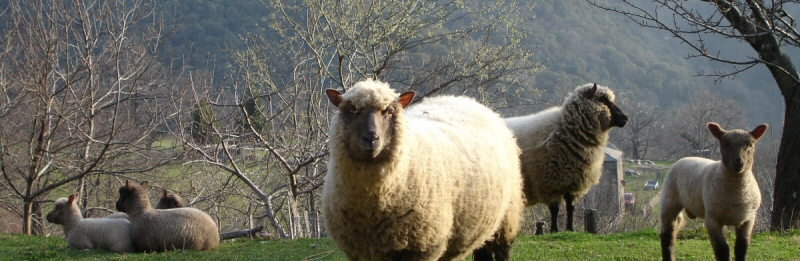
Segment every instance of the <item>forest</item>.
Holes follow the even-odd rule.
[[[772,126],[758,146],[755,170],[764,198],[760,230],[768,229],[786,106],[782,92],[767,67],[723,63],[694,53],[681,39],[657,29],[644,27],[628,16],[612,10],[628,7],[615,1],[389,1],[257,1],[187,0],[181,1],[113,0],[50,2],[0,1],[0,97],[0,218],[8,221],[0,227],[1,233],[58,234],[61,230],[43,220],[55,199],[77,192],[81,197],[79,204],[87,217],[101,217],[113,212],[118,188],[128,180],[135,182],[149,181],[155,196],[162,188],[182,196],[190,206],[206,211],[223,231],[262,226],[275,238],[325,237],[320,215],[320,198],[327,162],[328,123],[334,110],[323,93],[328,88],[345,90],[361,79],[377,78],[390,83],[398,92],[412,90],[422,97],[446,94],[471,96],[506,117],[528,114],[561,104],[567,94],[586,82],[609,86],[616,94],[617,104],[631,119],[627,127],[611,131],[609,145],[624,152],[624,158],[670,162],[686,156],[720,157],[718,145],[705,126],[713,120],[725,128],[751,129],[762,122]],[[704,38],[710,53],[728,54],[735,60],[760,56],[747,43],[715,34]],[[533,211],[525,215],[529,225],[546,218]],[[798,49],[792,42],[782,49],[797,61]],[[707,10],[709,4],[692,2],[685,8]],[[605,228],[607,233],[632,229],[622,226]],[[654,222],[643,222],[635,228],[655,228]],[[784,12],[795,15],[787,2]]]

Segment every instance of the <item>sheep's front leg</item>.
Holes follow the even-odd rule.
[[[494,260],[493,251],[493,246],[494,246],[492,242],[486,242],[486,244],[473,252],[473,260],[476,261],[492,261]]]
[[[551,233],[557,232],[559,231],[558,226],[558,215],[560,202],[556,202],[548,205],[551,215]]]
[[[738,261],[742,261],[746,260],[746,256],[749,244],[750,244],[752,228],[753,228],[754,224],[755,217],[736,227],[736,240],[734,248],[735,259]]]
[[[571,194],[567,193],[564,197],[566,202],[567,218],[567,230],[570,231],[574,231],[573,227],[574,207],[573,202],[575,197]]]
[[[708,233],[715,256],[717,261],[730,261],[730,251],[728,243],[726,242],[725,231],[725,227],[717,222],[713,218],[707,217],[704,223],[706,229]]]

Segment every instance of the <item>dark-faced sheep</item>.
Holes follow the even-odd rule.
[[[567,213],[567,229],[573,231],[573,203],[586,193],[599,182],[608,134],[612,127],[624,127],[628,118],[614,102],[615,96],[609,88],[592,84],[587,84],[579,87],[566,98],[561,107],[554,107],[532,115],[505,119],[506,123],[516,136],[518,144],[522,152],[521,157],[522,173],[524,180],[524,190],[528,205],[543,203],[547,204],[551,213],[551,231],[555,232],[559,230],[557,220],[561,199],[565,198]]]
[[[470,98],[446,96],[425,99],[421,102],[405,109],[413,99],[415,93],[409,92],[399,95],[383,82],[368,80],[357,83],[344,94],[334,90],[327,90],[328,99],[339,109],[330,124],[330,160],[323,190],[323,215],[328,233],[336,245],[351,260],[449,260],[460,259],[474,251],[476,260],[507,260],[519,227],[523,202],[519,164],[519,152],[512,134],[497,114]]]
[[[725,131],[717,123],[708,123],[708,128],[713,136],[718,139],[722,160],[718,161],[696,157],[682,158],[671,167],[666,176],[661,194],[660,218],[662,227],[661,236],[662,254],[663,260],[675,260],[675,240],[685,221],[682,212],[690,218],[704,218],[704,224],[709,236],[717,260],[730,260],[730,249],[725,237],[726,226],[733,226],[736,231],[736,241],[734,249],[736,260],[745,260],[752,229],[756,220],[756,212],[761,204],[761,192],[752,170],[754,159],[756,142],[762,137],[768,127],[765,123],[748,132],[740,129]]]
[[[152,209],[148,197],[145,183],[141,186],[126,181],[126,185],[119,189],[120,197],[116,204],[117,209],[128,214],[131,224],[131,236],[135,248],[139,251],[164,251],[178,249],[209,250],[217,248],[219,244],[219,233],[216,225],[209,215],[202,211],[192,208],[158,209]]]
[[[54,209],[46,215],[47,221],[56,224],[62,225],[64,233],[68,246],[78,249],[91,249],[96,248],[118,253],[131,252],[134,250],[130,232],[131,224],[128,220],[122,219],[88,218],[83,218],[80,210],[75,202],[77,195],[70,195],[69,198],[61,198],[55,201]]]
[[[175,194],[169,194],[167,190],[163,188],[163,196],[159,199],[154,207],[156,209],[165,209],[180,208],[185,206],[182,199],[179,195]],[[114,213],[107,216],[104,218],[115,218],[128,219],[128,215],[119,211],[118,213]]]

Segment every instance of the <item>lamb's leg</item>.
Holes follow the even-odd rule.
[[[558,215],[560,202],[556,202],[548,205],[551,215],[551,233],[559,231],[558,226]]]
[[[662,251],[662,260],[667,261],[676,261],[675,251],[676,253],[676,239],[678,234],[682,227],[682,223],[684,222],[683,217],[680,215],[681,209],[667,206],[662,206],[663,208],[660,217],[662,222],[661,227],[661,233],[660,235]]]
[[[717,261],[730,261],[730,251],[728,243],[726,242],[725,231],[725,227],[711,217],[707,217],[704,223],[705,227],[708,232],[709,236],[715,256]]]
[[[750,242],[752,229],[754,225],[754,217],[752,219],[742,224],[736,228],[736,240],[734,248],[735,259],[738,261],[742,261],[746,260],[746,256],[748,248]]]
[[[573,227],[573,223],[574,205],[573,206],[574,195],[567,193],[564,197],[566,202],[567,218],[567,230],[570,231],[574,231]]]

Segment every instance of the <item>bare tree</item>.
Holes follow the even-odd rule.
[[[793,62],[783,49],[800,47],[800,34],[797,30],[795,20],[787,10],[798,1],[788,0],[763,1],[751,0],[706,0],[706,7],[713,7],[710,11],[699,5],[680,0],[656,0],[646,6],[623,0],[623,7],[602,6],[587,0],[596,6],[625,15],[644,27],[660,29],[679,39],[695,51],[690,57],[703,57],[711,60],[733,65],[733,71],[720,71],[704,74],[719,79],[731,76],[759,65],[767,66],[783,96],[786,107],[781,140],[777,161],[771,229],[778,230],[800,227],[800,161],[796,160],[800,153],[800,78]],[[720,41],[736,41],[748,44],[757,55],[743,57],[734,53],[715,52],[707,45],[709,36],[722,37]]]
[[[744,121],[742,116],[743,112],[742,108],[735,101],[722,98],[720,95],[716,95],[708,90],[704,90],[698,92],[694,99],[679,108],[677,113],[668,125],[672,133],[671,136],[680,138],[682,148],[689,148],[691,151],[680,153],[684,156],[692,155],[697,156],[702,156],[710,158],[715,158],[717,151],[718,142],[710,134],[706,126],[708,122],[716,122],[725,128],[731,128],[743,126]]]
[[[647,99],[639,97],[635,97],[631,98],[621,97],[618,102],[629,116],[629,121],[625,128],[621,128],[614,133],[611,138],[613,142],[619,145],[621,149],[633,159],[644,159],[651,147],[651,143],[655,140],[657,134],[656,130],[664,125],[662,123],[663,113],[656,99]]]
[[[517,3],[509,2],[463,4],[457,1],[264,1],[274,12],[267,18],[269,38],[257,32],[243,37],[248,47],[244,50],[230,50],[236,64],[230,72],[228,87],[218,92],[210,84],[195,82],[195,100],[187,102],[195,105],[203,101],[212,105],[217,124],[212,131],[219,139],[217,144],[207,145],[195,143],[184,128],[175,128],[176,135],[198,156],[190,163],[214,166],[241,183],[233,182],[222,190],[233,190],[242,185],[252,193],[237,195],[251,200],[254,193],[263,217],[278,236],[288,238],[322,236],[319,212],[320,190],[327,167],[328,118],[333,111],[323,93],[326,88],[346,89],[357,81],[367,78],[376,78],[389,82],[397,89],[414,89],[425,95],[443,93],[468,93],[487,103],[500,107],[513,95],[506,92],[509,88],[526,85],[528,79],[540,66],[528,60],[533,53],[522,48],[525,33],[519,29],[523,22],[516,12]]]
[[[51,191],[66,185],[75,186],[69,192],[83,192],[82,206],[86,204],[91,193],[88,179],[94,177],[92,183],[97,184],[101,175],[120,175],[145,171],[169,162],[171,152],[150,146],[161,112],[159,96],[166,87],[164,71],[159,67],[154,55],[166,33],[156,12],[157,5],[151,1],[121,1],[9,1],[7,13],[0,17],[2,34],[3,57],[0,61],[0,93],[4,99],[0,106],[0,172],[3,178],[0,187],[12,196],[0,200],[23,220],[23,232],[27,234],[44,233],[41,204]]]

